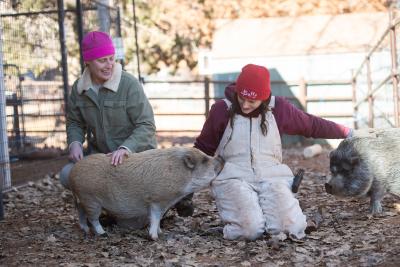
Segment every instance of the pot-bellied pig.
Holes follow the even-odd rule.
[[[185,196],[189,194],[207,187],[223,168],[223,161],[218,158],[213,158],[194,148],[175,147],[166,149],[155,149],[133,154],[126,158],[122,164],[115,167],[110,164],[110,158],[103,154],[96,154],[88,156],[75,164],[70,175],[70,184],[78,210],[80,227],[87,233],[89,232],[88,221],[92,224],[95,233],[101,235],[106,233],[99,222],[99,215],[103,209],[118,220],[135,220],[142,222],[150,223],[149,234],[152,239],[157,239],[160,231],[160,220],[167,210]]]
[[[339,145],[337,149],[331,152],[330,157],[331,180],[325,184],[326,191],[331,194],[344,197],[353,196],[362,196],[366,195],[370,197],[370,210],[373,214],[382,212],[381,201],[386,193],[391,193],[396,195],[400,195],[400,161],[399,157],[400,149],[400,129],[394,128],[389,129],[371,129],[363,131],[356,131],[354,137],[343,140]]]

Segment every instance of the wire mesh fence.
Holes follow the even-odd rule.
[[[5,0],[0,9],[3,31],[2,39],[4,46],[4,75],[6,102],[7,129],[11,159],[33,150],[53,148],[65,149],[66,145],[65,122],[65,97],[63,89],[64,85],[62,74],[62,53],[60,43],[60,28],[58,22],[57,1],[48,3],[44,1],[34,5],[19,1]],[[78,78],[83,69],[82,63],[79,56],[79,44],[81,35],[93,30],[99,30],[99,1],[83,0],[80,6],[64,6],[65,17],[63,23],[65,35],[65,43],[68,67],[68,81],[72,82]],[[101,13],[108,16],[108,27],[112,36],[120,36],[119,10],[113,7],[101,6],[107,10]],[[104,17],[100,20],[105,21]]]
[[[14,1],[6,1],[1,10],[1,20],[3,27],[3,63],[6,101],[7,131],[11,158],[36,148],[57,147],[64,147],[64,138],[64,101],[62,87],[61,67],[60,63],[61,59],[59,37],[59,30],[57,24],[58,17],[56,12],[48,12],[57,7],[51,6],[46,10],[34,10],[26,8],[23,4],[18,4]]]
[[[2,40],[3,32],[2,22],[0,20],[0,220],[4,219],[3,200],[3,191],[11,186],[10,166],[8,150],[8,144],[6,120],[6,113],[5,109],[6,105],[5,88],[4,78],[3,63],[3,44]],[[0,1],[0,9],[6,4],[2,1]]]

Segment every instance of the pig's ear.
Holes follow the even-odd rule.
[[[183,160],[184,160],[185,165],[190,169],[194,169],[195,165],[195,159],[190,155],[185,155]]]

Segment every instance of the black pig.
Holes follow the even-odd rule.
[[[337,149],[331,152],[330,157],[330,170],[332,175],[330,181],[324,185],[327,193],[342,197],[349,197],[370,196],[370,210],[373,214],[382,212],[381,201],[386,193],[391,193],[400,196],[400,159],[398,153],[400,153],[400,129],[396,128],[391,129],[370,129],[352,137],[344,140],[340,143]]]

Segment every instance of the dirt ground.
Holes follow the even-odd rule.
[[[298,194],[298,198],[305,214],[310,218],[321,221],[318,230],[310,233],[303,241],[291,240],[277,241],[265,236],[255,241],[225,241],[218,229],[222,226],[213,199],[208,188],[194,195],[194,201],[196,206],[194,216],[187,218],[178,217],[173,209],[169,211],[162,223],[163,233],[158,241],[149,241],[146,229],[133,231],[114,227],[106,227],[109,237],[97,237],[85,238],[78,226],[77,215],[69,192],[64,190],[58,181],[57,171],[67,161],[65,157],[43,162],[18,162],[13,165],[14,174],[21,173],[20,183],[37,176],[41,178],[22,187],[15,188],[4,195],[5,209],[5,220],[0,222],[0,266],[7,266],[249,266],[399,266],[400,242],[400,200],[388,195],[383,202],[384,214],[372,217],[368,213],[369,199],[354,199],[340,200],[325,193],[323,185],[328,174],[328,148],[319,156],[307,160],[302,157],[302,147],[292,147],[284,150],[284,161],[295,171],[300,168],[305,169],[306,173]],[[188,136],[177,140],[159,139],[165,148],[170,145],[189,144],[194,140]]]

